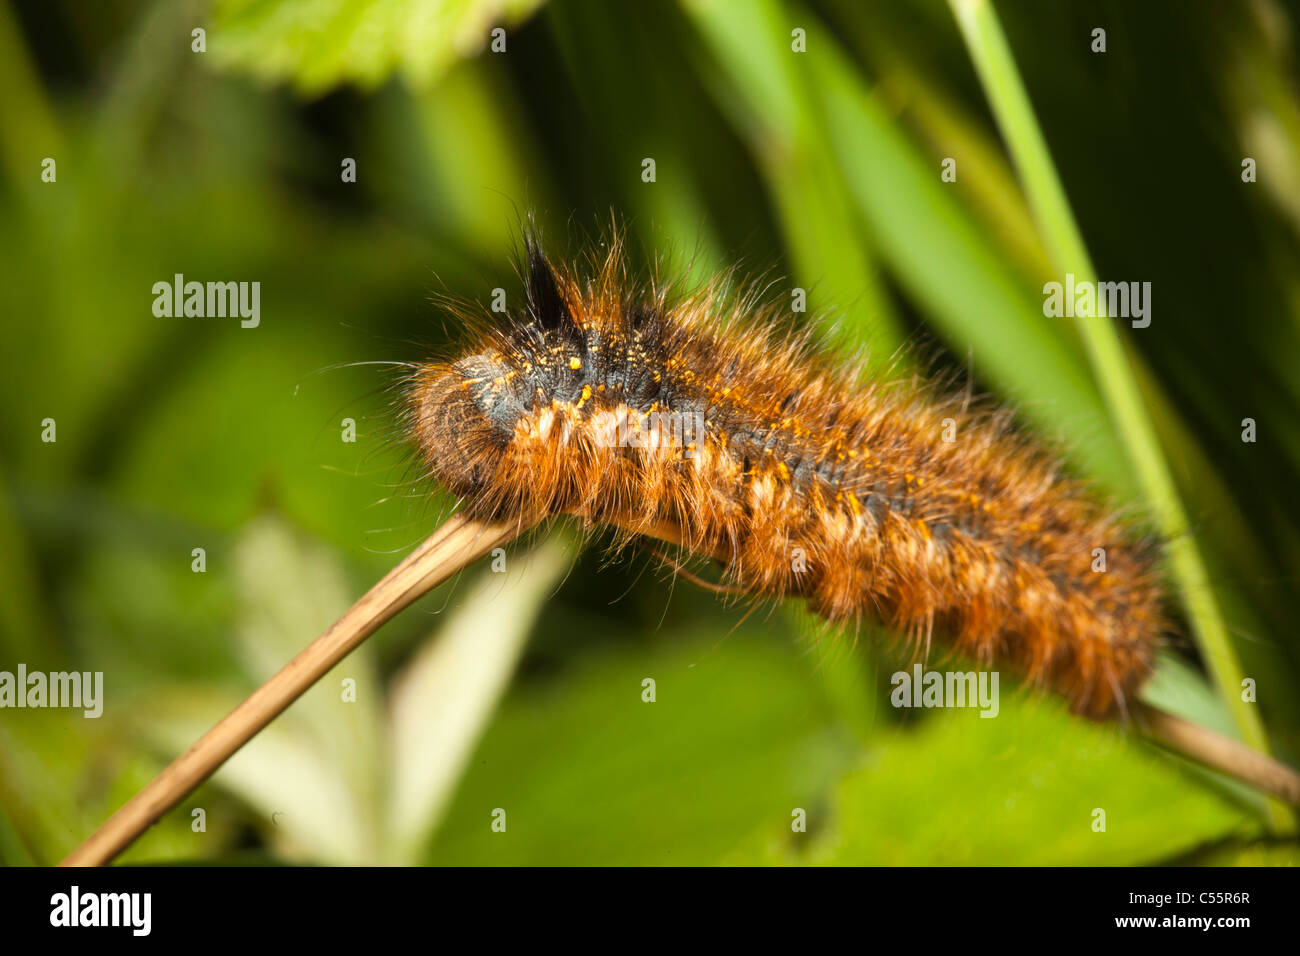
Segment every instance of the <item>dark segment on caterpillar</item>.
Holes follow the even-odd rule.
[[[525,303],[499,323],[485,323],[466,308],[457,313],[476,331],[460,357],[426,363],[412,378],[407,421],[429,474],[462,497],[469,512],[482,517],[571,515],[620,528],[624,540],[670,523],[690,549],[722,559],[727,583],[759,597],[805,598],[814,611],[833,621],[879,620],[925,649],[935,637],[987,666],[1008,667],[1063,694],[1078,712],[1097,717],[1117,716],[1147,676],[1166,625],[1155,548],[1061,468],[1054,457],[1009,426],[1010,414],[923,382],[867,383],[816,345],[810,334],[782,332],[775,312],[717,282],[691,293],[629,283],[617,237],[586,276],[548,261],[534,235],[524,237]]]

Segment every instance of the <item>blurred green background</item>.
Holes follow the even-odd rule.
[[[964,371],[1139,518],[1142,498],[1072,323],[1042,316],[1042,284],[1055,276],[948,5],[941,0],[680,2],[269,0],[0,3],[0,297],[5,333],[0,369],[0,669],[104,671],[104,717],[63,710],[0,710],[0,861],[55,863],[224,711],[281,665],[431,529],[448,504],[420,479],[393,427],[399,368],[343,363],[413,361],[458,333],[429,300],[444,291],[487,303],[495,286],[518,289],[508,255],[528,210],[561,255],[587,250],[616,214],[637,261],[704,277],[730,265],[771,279],[776,296],[800,285],[832,342],[879,369],[900,345],[922,371]],[[633,554],[612,562],[559,527],[536,548],[511,547],[504,575],[476,567],[388,626],[124,855],[132,862],[1086,864],[1295,862],[1300,853],[1253,793],[1004,681],[998,720],[968,710],[905,712],[888,706],[889,675],[910,659],[876,632],[818,640],[795,612],[742,614]],[[1295,6],[1272,1],[1022,2],[996,5],[1100,278],[1153,283],[1151,327],[1122,328],[1239,655],[1277,754],[1300,759],[1300,647],[1294,615],[1300,548],[1300,137]],[[152,285],[173,277],[261,282],[261,321],[154,317]],[[1233,733],[1180,618],[1148,699]],[[1242,182],[1242,157],[1258,161],[1258,183]],[[957,159],[957,182],[940,181],[944,158]],[[356,183],[340,181],[343,159],[356,159]],[[1242,419],[1257,421],[1258,441],[1242,442]],[[1107,30],[1107,52],[1091,52],[1095,27]],[[492,28],[504,27],[505,52],[489,49]]]

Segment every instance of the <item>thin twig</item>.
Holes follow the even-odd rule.
[[[1300,773],[1285,765],[1238,742],[1185,719],[1140,703],[1135,711],[1135,720],[1139,728],[1154,741],[1201,764],[1247,783],[1294,806],[1300,806]]]
[[[159,774],[62,862],[63,866],[94,866],[106,864],[222,765],[229,758],[384,623],[407,606],[487,552],[510,541],[527,529],[528,525],[482,523],[456,515],[441,525],[433,534],[362,597],[329,628]]]

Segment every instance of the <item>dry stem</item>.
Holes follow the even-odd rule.
[[[428,591],[492,549],[512,540],[528,528],[515,524],[482,524],[458,515],[450,518],[315,640],[172,763],[121,808],[60,864],[66,866],[91,866],[107,864],[158,819],[219,768],[230,757],[384,623]]]

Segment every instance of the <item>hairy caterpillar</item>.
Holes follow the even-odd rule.
[[[488,520],[523,514],[531,521],[565,512],[633,535],[672,525],[687,548],[723,561],[727,583],[757,596],[803,597],[813,611],[832,621],[879,620],[928,648],[932,634],[983,663],[1008,666],[1064,695],[1077,712],[1100,718],[1120,714],[1149,671],[1165,623],[1153,548],[1061,470],[1052,456],[1008,428],[1008,415],[916,383],[864,384],[818,349],[809,335],[777,332],[772,310],[726,293],[721,283],[687,295],[629,285],[617,237],[588,278],[553,264],[531,234],[524,239],[525,303],[498,325],[478,323],[477,337],[460,356],[420,365],[409,381],[408,420],[427,471],[463,499],[468,513]]]

